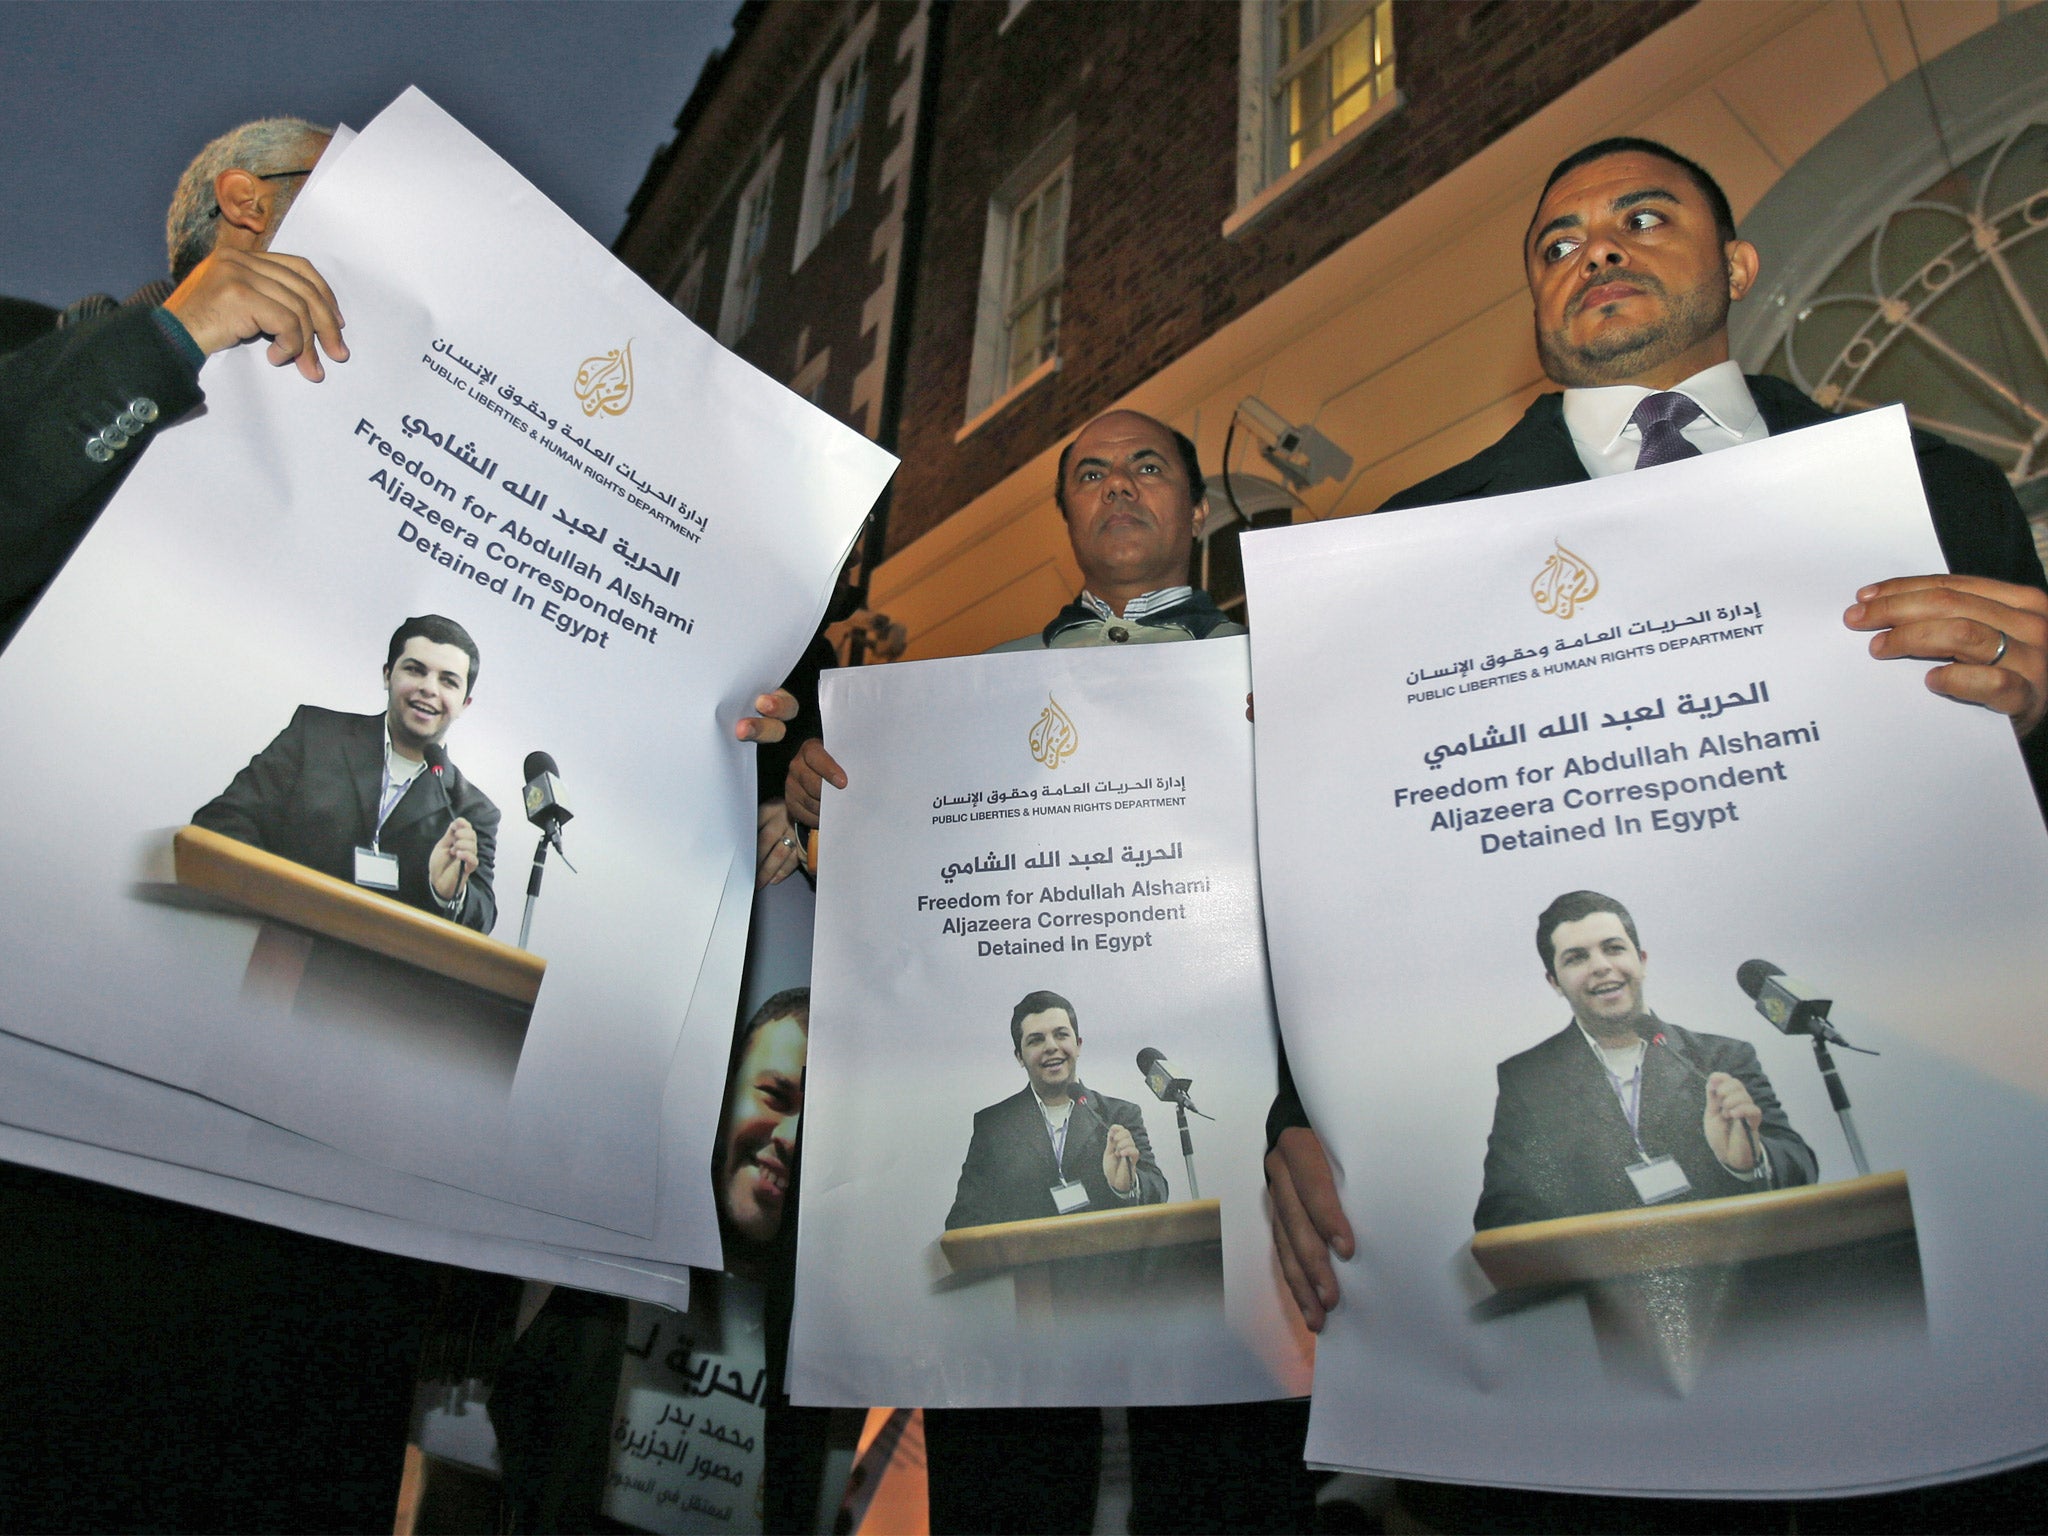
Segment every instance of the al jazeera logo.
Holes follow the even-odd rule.
[[[633,402],[634,384],[630,340],[624,347],[586,358],[580,365],[574,383],[574,393],[585,416],[593,418],[600,414],[616,417],[624,415]]]
[[[1031,729],[1028,740],[1032,757],[1049,770],[1054,770],[1078,748],[1078,733],[1074,723],[1053,697],[1048,693],[1048,705]]]
[[[1598,575],[1586,561],[1554,540],[1554,551],[1531,583],[1530,591],[1539,610],[1560,620],[1569,620],[1599,593]]]

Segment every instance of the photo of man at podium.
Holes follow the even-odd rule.
[[[1078,1074],[1082,1037],[1073,1004],[1057,993],[1041,990],[1028,993],[1014,1007],[1010,1024],[1014,1056],[1029,1078],[1025,1089],[975,1114],[972,1137],[946,1224],[946,1230],[1159,1204],[1167,1199],[1167,1180],[1156,1163],[1139,1105],[1085,1089]]]
[[[390,638],[383,675],[387,706],[380,714],[354,714],[301,704],[286,727],[233,780],[223,793],[194,813],[192,823],[488,935],[497,917],[492,879],[499,810],[448,758],[442,744],[471,701],[481,656],[465,628],[444,616],[430,614],[406,619]]]
[[[1547,984],[1571,1006],[1573,1018],[1560,1032],[1498,1065],[1498,1091],[1474,1226],[1479,1231],[1537,1221],[1782,1189],[1815,1182],[1818,1159],[1783,1111],[1752,1045],[1729,1037],[1699,1033],[1659,1020],[1644,999],[1647,959],[1630,912],[1612,897],[1584,889],[1556,897],[1538,919],[1537,942]]]

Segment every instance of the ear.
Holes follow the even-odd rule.
[[[1199,541],[1209,513],[1209,504],[1206,494],[1194,501],[1191,514],[1191,536],[1194,541]]]
[[[382,678],[385,685],[388,689],[392,673],[392,666],[387,663],[382,669]]]
[[[1545,972],[1544,980],[1553,992],[1560,996],[1564,995],[1552,972]]]
[[[1020,1066],[1024,1065],[1021,1054],[1021,1048],[1013,1049],[1013,1056]]]
[[[274,194],[269,185],[246,170],[232,168],[217,174],[214,184],[215,198],[220,210],[218,243],[249,247],[268,231]]]
[[[1740,301],[1754,284],[1760,272],[1761,264],[1760,254],[1755,246],[1749,242],[1737,239],[1726,244],[1725,253],[1731,302]]]

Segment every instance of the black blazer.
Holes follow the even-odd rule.
[[[354,878],[354,848],[371,843],[382,784],[385,716],[349,714],[302,704],[284,730],[238,774],[222,794],[193,814],[192,822],[349,882]],[[383,826],[379,847],[399,859],[400,883],[397,898],[430,913],[446,916],[428,886],[428,856],[453,819],[465,816],[475,828],[480,865],[470,876],[459,923],[488,934],[497,912],[491,883],[500,811],[449,761],[438,775],[430,768],[414,780]]]
[[[976,1113],[969,1150],[960,1174],[955,1200],[944,1224],[947,1229],[1060,1215],[1049,1190],[1063,1178],[1081,1180],[1090,1199],[1084,1210],[1101,1211],[1166,1201],[1167,1184],[1152,1151],[1138,1105],[1078,1087],[1064,1145],[1063,1168],[1055,1165],[1050,1135],[1029,1085],[1018,1093]],[[1109,1123],[1128,1128],[1138,1150],[1135,1199],[1117,1194],[1109,1185],[1101,1167]]]
[[[1499,1065],[1496,1109],[1485,1161],[1483,1191],[1473,1220],[1477,1230],[1642,1205],[1625,1169],[1639,1160],[1627,1119],[1606,1072],[1574,1021],[1558,1033]],[[1660,1023],[1669,1044],[1646,1047],[1637,1132],[1649,1156],[1674,1156],[1692,1186],[1688,1201],[1812,1183],[1817,1171],[1817,1157],[1790,1124],[1750,1044]],[[1742,1080],[1764,1117],[1758,1134],[1770,1160],[1769,1184],[1740,1180],[1723,1168],[1707,1142],[1703,1126],[1706,1075],[1723,1071]]]
[[[1990,462],[1931,433],[1913,429],[1912,438],[1924,490],[1940,545],[1952,571],[2048,590],[2026,517],[2004,475]],[[1393,496],[1378,511],[1414,508],[1582,482],[1590,478],[1574,447],[1563,414],[1563,395],[1555,392],[1538,395],[1519,420],[1501,439],[1471,458]],[[1772,436],[1838,419],[1788,383],[1773,376],[1744,376],[1750,392]]]
[[[139,304],[46,336],[0,358],[0,647],[83,538],[148,441],[203,400],[194,368],[161,331],[148,306]],[[151,402],[157,414],[103,465],[87,455],[86,443],[138,400]]]

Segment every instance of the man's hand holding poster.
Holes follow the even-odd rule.
[[[721,350],[416,91],[406,95],[320,170],[278,238],[316,263],[342,303],[351,355],[316,386],[264,366],[260,344],[219,354],[205,369],[206,411],[157,442],[0,661],[0,708],[39,725],[13,742],[24,788],[4,839],[8,867],[42,872],[8,887],[5,919],[24,941],[4,1026],[16,1035],[223,1103],[362,1160],[558,1218],[551,1240],[594,1249],[607,1228],[621,1249],[676,1262],[717,1257],[709,1191],[691,1180],[680,1226],[661,1165],[670,1117],[708,1150],[733,998],[709,1035],[684,1028],[734,862],[749,845],[754,763],[733,728],[811,635],[846,548],[892,466],[888,456]],[[191,850],[300,896],[353,911],[374,934],[345,936],[193,897]],[[187,1137],[143,1118],[108,1126],[108,1145],[244,1178],[264,1176],[233,1137]],[[525,877],[545,832],[551,852],[529,932]],[[482,983],[447,954],[526,983]],[[187,823],[174,882],[165,871],[172,831]],[[98,681],[77,687],[82,646]]]
[[[2048,1225],[2048,1042],[2042,1038],[2048,843],[2006,719],[1935,696],[1913,662],[1878,662],[1842,613],[1867,582],[1941,567],[1899,412],[1858,417],[1728,453],[1567,488],[1257,535],[1244,546],[1256,641],[1261,857],[1275,984],[1291,1067],[1359,1242],[1320,1342],[1309,1460],[1419,1478],[1579,1489],[1745,1493],[1851,1491],[1924,1481],[2028,1458],[2048,1442],[2047,1348],[2026,1328]]]
[[[824,796],[805,1158],[812,1171],[802,1212],[791,1393],[800,1402],[969,1406],[1223,1402],[1296,1395],[1306,1387],[1306,1341],[1277,1276],[1257,1170],[1276,1063],[1254,860],[1245,642],[1217,641],[998,655],[827,673],[823,723],[850,787]],[[906,730],[902,722],[943,720],[943,732]]]

